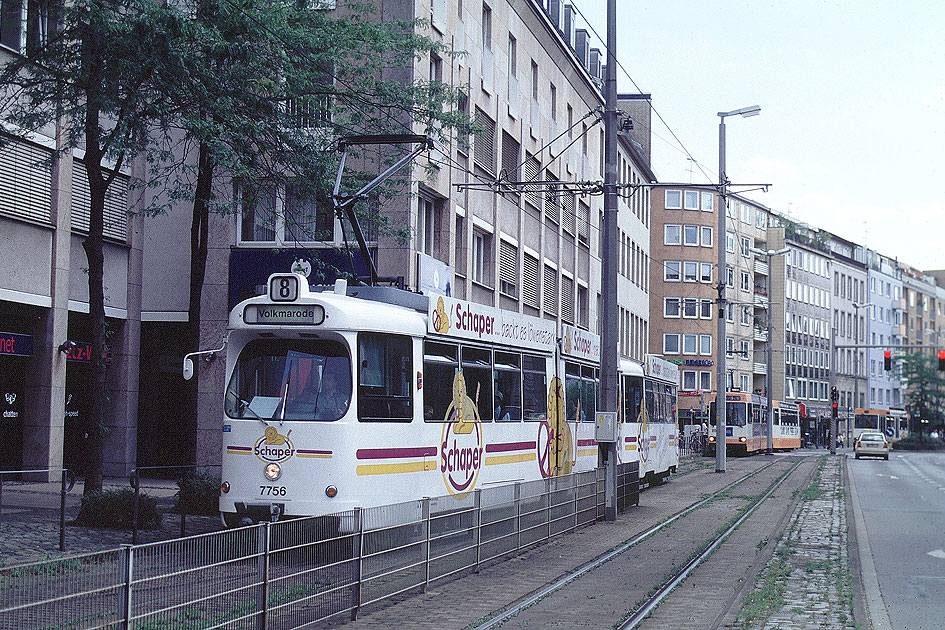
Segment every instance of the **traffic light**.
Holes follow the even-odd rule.
[[[830,392],[830,398],[834,403],[833,407],[836,408],[837,406],[836,401],[840,400],[839,399],[839,394],[836,386],[832,386]]]
[[[884,371],[891,371],[891,351],[887,350],[884,353]]]
[[[945,350],[943,350],[938,352],[938,367],[939,371],[945,371]]]

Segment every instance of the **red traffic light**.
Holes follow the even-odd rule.
[[[889,371],[891,370],[891,351],[887,350],[884,353],[884,370]]]
[[[938,352],[938,369],[941,371],[945,371],[945,350],[943,350]]]
[[[833,402],[832,404],[832,408],[836,410],[837,408],[838,410],[838,404],[837,402]]]

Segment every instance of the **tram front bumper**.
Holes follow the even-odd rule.
[[[237,521],[239,525],[250,525],[265,521],[274,522],[278,521],[285,513],[285,503],[252,503],[236,502],[235,505],[237,516]]]

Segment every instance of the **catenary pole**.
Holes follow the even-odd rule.
[[[602,346],[601,377],[601,412],[617,412],[617,319],[617,239],[617,137],[616,32],[616,0],[607,0],[607,59],[605,81],[605,101],[604,124],[605,135],[604,186],[604,209],[602,279],[601,285],[602,295],[601,340]],[[617,516],[617,442],[606,442],[605,520],[615,521]]]

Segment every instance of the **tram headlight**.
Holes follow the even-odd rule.
[[[739,436],[739,441],[744,443],[747,442],[747,438],[745,436],[741,436],[740,438]]]
[[[713,443],[716,441],[716,437],[712,435],[711,434],[708,438],[709,443]]]
[[[333,485],[329,485],[325,490],[325,494],[330,498],[334,498],[337,494],[337,488]]]
[[[265,468],[264,474],[268,480],[273,481],[278,480],[281,476],[281,466],[277,463],[269,463]]]
[[[230,489],[230,485],[227,481],[223,481],[221,485],[221,492],[224,494],[228,493]]]

